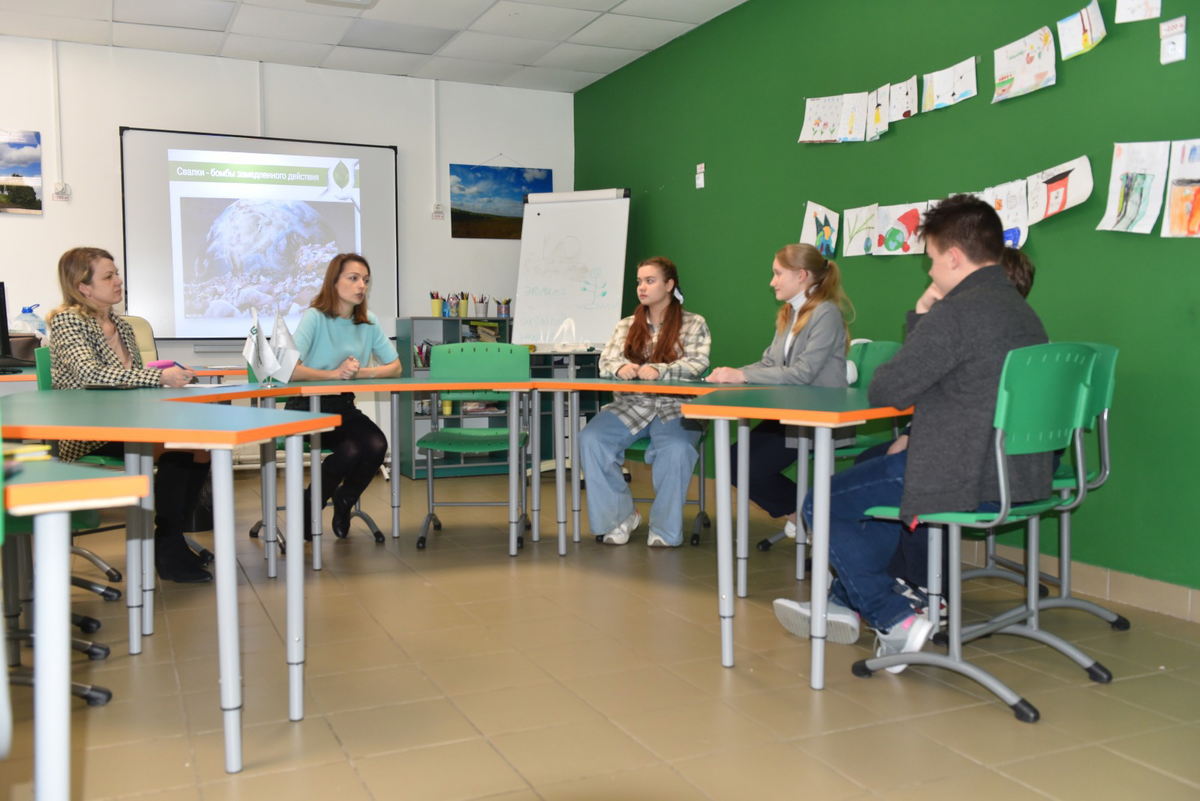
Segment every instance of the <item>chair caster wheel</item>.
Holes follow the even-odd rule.
[[[766,552],[771,550],[773,544],[769,538],[761,540],[757,543],[756,547],[758,551],[762,552]]]
[[[109,646],[101,644],[92,644],[85,652],[90,660],[95,661],[104,660],[109,656],[110,652]]]
[[[425,536],[421,536],[417,538],[416,546],[418,550],[424,550],[426,547],[427,538]]]
[[[690,544],[694,547],[699,546],[700,542],[700,537],[698,533],[697,534],[693,534],[690,540]]]
[[[948,635],[944,632],[939,631],[932,636],[931,641],[939,647],[946,647],[948,644]]]
[[[106,689],[93,687],[84,694],[84,699],[89,706],[102,706],[107,704],[112,698],[112,692]]]
[[[1118,615],[1116,620],[1115,620],[1110,624],[1113,629],[1119,631],[1127,631],[1130,627],[1130,621],[1122,616]]]
[[[372,532],[375,542],[380,544],[384,542],[385,538],[382,532],[376,530]]]
[[[1024,698],[1019,701],[1011,705],[1013,711],[1016,718],[1022,722],[1031,723],[1037,722],[1040,717],[1039,711]]]
[[[524,536],[517,536],[517,543],[518,549],[523,549],[524,545]]]
[[[852,665],[852,671],[853,675],[863,678],[869,678],[873,675],[873,671],[867,667],[866,660],[859,660]]]
[[[1048,598],[1050,594],[1049,588],[1045,585],[1039,584],[1038,590],[1039,598],[1044,599]]]
[[[116,601],[122,599],[122,593],[119,589],[108,587],[100,594],[104,601]]]
[[[100,630],[101,626],[101,622],[97,619],[84,616],[76,624],[80,631],[87,634],[91,634]]]
[[[438,531],[442,530],[442,525],[440,520],[435,519],[433,523],[433,528]]]
[[[262,527],[262,522],[260,521],[253,525],[249,531],[249,537],[253,539],[259,539],[259,533]]]
[[[114,568],[107,571],[106,574],[107,579],[115,583],[123,581],[123,574],[118,570]]]
[[[1100,663],[1095,662],[1085,670],[1092,681],[1102,684],[1109,684],[1112,680],[1112,675],[1110,671]]]
[[[603,539],[604,535],[596,535],[595,538],[596,542],[600,544],[603,544]]]

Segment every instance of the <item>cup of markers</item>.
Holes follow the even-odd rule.
[[[438,292],[430,292],[431,306],[431,315],[435,317],[441,317],[443,313],[443,301]]]
[[[487,317],[489,312],[489,298],[485,295],[476,296],[472,295],[472,299],[474,311],[474,315],[480,317]]]
[[[511,298],[507,299],[497,299],[497,316],[501,318],[506,318],[511,317]]]

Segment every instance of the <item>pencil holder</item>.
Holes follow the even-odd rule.
[[[443,313],[443,299],[431,299],[431,314],[435,317],[441,317]]]
[[[453,401],[442,401],[442,416],[450,416],[453,412]]]
[[[469,315],[468,306],[468,298],[463,298],[459,300],[458,309],[458,315],[461,317],[465,317]]]
[[[501,318],[507,318],[511,316],[510,311],[511,307],[511,303],[497,303],[497,316]]]
[[[485,300],[483,301],[474,301],[474,315],[480,317],[487,317],[489,313],[489,302]]]
[[[458,317],[458,303],[453,301],[447,301],[444,306],[444,317]]]

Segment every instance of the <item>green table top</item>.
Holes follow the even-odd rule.
[[[769,388],[731,388],[718,393],[712,393],[684,403],[682,409],[683,415],[694,418],[775,420],[800,425],[839,427],[870,420],[904,415],[911,412],[890,407],[876,407],[869,402],[866,390],[800,386],[774,386]]]

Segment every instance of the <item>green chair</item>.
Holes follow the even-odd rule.
[[[434,491],[434,453],[484,454],[509,451],[511,430],[507,427],[472,428],[453,426],[438,426],[438,413],[443,399],[480,399],[477,393],[433,393],[431,401],[431,431],[418,439],[417,448],[425,450],[428,513],[423,520],[417,542],[418,550],[426,547],[429,528],[441,530],[441,522],[435,511],[437,506],[509,506],[510,531],[515,531],[524,516],[524,480],[515,498],[511,492],[507,502],[436,502]],[[460,343],[434,346],[430,352],[430,381],[528,381],[530,377],[530,351],[526,346],[503,343]],[[524,450],[528,437],[527,431],[517,431],[518,451]],[[523,537],[518,535],[510,545],[510,555],[516,555],[515,549],[523,546]],[[525,472],[522,465],[509,464],[509,471],[518,470],[523,480]],[[488,400],[497,397],[488,392]]]
[[[1088,493],[1094,491],[1106,483],[1111,471],[1108,423],[1115,385],[1115,367],[1118,351],[1115,347],[1096,343],[1083,343],[1094,350],[1097,355],[1091,383],[1086,414],[1088,432],[1095,432],[1099,464],[1087,471]],[[1060,587],[1058,596],[1053,598],[1041,597],[1040,609],[1069,608],[1089,612],[1108,622],[1114,630],[1124,631],[1131,627],[1127,619],[1092,602],[1076,598],[1071,593],[1071,509],[1064,509],[1059,514],[1059,574],[1055,576],[1042,572],[1039,577],[1042,584]],[[1024,584],[1027,578],[1024,565],[996,554],[994,532],[987,532],[985,567],[964,571],[963,581],[984,577],[996,577]],[[1054,487],[1065,498],[1076,490],[1074,467],[1069,460],[1063,460],[1055,474]]]
[[[949,624],[947,633],[948,655],[921,652],[897,654],[857,661],[851,669],[856,676],[869,677],[877,670],[906,665],[926,665],[948,669],[976,681],[1003,700],[1022,722],[1035,722],[1041,715],[1035,707],[990,673],[962,658],[963,642],[992,634],[1009,634],[1028,638],[1056,649],[1083,667],[1094,682],[1111,682],[1110,671],[1069,643],[1039,628],[1037,583],[1027,584],[1025,605],[965,632],[962,623],[961,570],[961,539],[963,527],[987,530],[1008,522],[1027,523],[1027,564],[1036,572],[1039,552],[1040,515],[1078,506],[1087,494],[1082,433],[1086,425],[1090,382],[1097,353],[1083,344],[1057,343],[1018,349],[1008,353],[1000,381],[994,423],[994,450],[999,476],[999,510],[995,512],[950,512],[919,515],[919,522],[929,526],[929,614],[936,625],[939,616],[942,528],[946,528],[949,553]],[[1017,456],[1052,452],[1074,445],[1074,467],[1077,491],[1062,499],[1056,493],[1037,501],[1013,506],[1008,479],[1008,459]],[[899,520],[899,508],[882,506],[865,510],[868,516]]]

